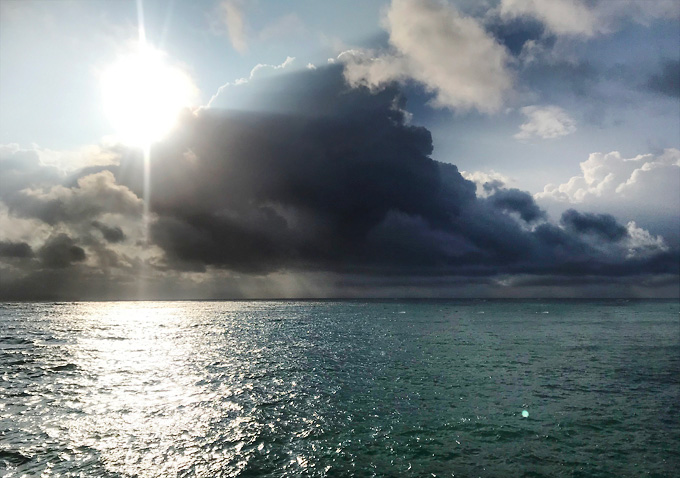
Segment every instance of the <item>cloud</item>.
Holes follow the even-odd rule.
[[[515,139],[524,140],[532,138],[551,139],[567,135],[576,131],[575,122],[564,110],[559,107],[553,105],[541,106],[533,105],[524,107],[520,110],[529,120],[520,126],[520,132],[514,135]]]
[[[253,79],[268,76],[275,74],[278,70],[282,70],[291,67],[296,58],[288,56],[282,63],[278,65],[262,64],[257,64],[251,71],[248,79],[243,79],[237,80],[237,83],[244,83]]]
[[[6,200],[11,212],[21,217],[37,218],[49,224],[55,224],[59,222],[77,222],[94,218],[106,212],[113,212],[130,215],[139,215],[142,210],[142,200],[126,187],[117,184],[112,171],[105,170],[97,173],[83,176],[76,180],[76,186],[68,187],[59,184],[48,188],[25,188]]]
[[[680,98],[680,60],[666,60],[661,67],[661,71],[652,75],[647,82],[645,86],[655,92],[673,97]]]
[[[528,223],[537,221],[541,219],[546,219],[546,214],[538,206],[534,201],[532,196],[526,192],[515,189],[502,189],[500,184],[491,184],[487,183],[487,189],[493,189],[496,191],[488,198],[495,207],[505,211],[518,213],[523,221]]]
[[[581,174],[573,177],[561,184],[547,184],[542,191],[534,195],[538,203],[545,207],[552,213],[573,205],[587,211],[605,210],[626,222],[633,220],[647,228],[653,227],[673,242],[680,240],[680,203],[677,198],[680,187],[680,150],[670,148],[659,154],[647,154],[625,159],[619,152],[601,153],[592,153],[586,161],[580,163]]]
[[[347,86],[341,64],[266,78],[257,78],[242,86],[242,96],[257,106],[250,110],[205,109],[182,116],[175,135],[154,145],[151,152],[149,235],[146,242],[141,217],[144,166],[138,151],[118,147],[119,164],[88,168],[70,176],[43,174],[33,154],[26,154],[26,167],[12,154],[7,165],[23,186],[2,197],[12,221],[40,221],[45,231],[33,239],[28,231],[2,240],[28,244],[37,258],[6,257],[0,260],[2,297],[116,297],[137,297],[138,276],[145,277],[147,295],[164,298],[171,290],[202,297],[233,294],[252,297],[261,291],[306,290],[282,285],[324,280],[312,290],[332,295],[333,291],[352,290],[348,283],[375,284],[376,290],[426,290],[429,283],[443,292],[445,284],[473,283],[479,292],[504,287],[500,278],[542,276],[569,281],[571,277],[616,277],[619,284],[653,276],[678,276],[678,248],[641,226],[623,226],[620,220],[574,212],[554,224],[527,192],[507,188],[503,181],[488,182],[484,197],[475,195],[477,186],[463,177],[454,165],[433,161],[431,132],[409,123],[401,90],[394,84],[375,91]]]
[[[512,87],[513,79],[508,67],[509,57],[507,50],[488,34],[476,19],[462,16],[455,8],[435,1],[393,0],[386,14],[385,23],[392,51],[384,53],[377,53],[366,51],[349,51],[339,57],[345,65],[345,77],[352,86],[364,85],[376,89],[393,82],[415,81],[434,95],[432,103],[435,107],[462,110],[476,109],[482,112],[491,113],[499,110]]]
[[[476,193],[478,197],[486,197],[488,196],[497,190],[511,183],[513,180],[495,171],[491,170],[487,172],[481,171],[468,172],[463,170],[459,173],[467,180],[476,184]]]
[[[93,227],[101,232],[105,240],[111,243],[115,243],[123,241],[126,237],[122,229],[118,226],[108,226],[96,220],[91,223]]]
[[[669,249],[664,240],[661,236],[654,236],[644,229],[637,227],[636,221],[629,221],[626,227],[627,231],[627,241],[626,246],[628,249],[628,258],[653,255],[660,251],[668,251]]]
[[[580,213],[572,208],[563,213],[560,221],[566,228],[580,234],[592,234],[608,241],[617,241],[623,239],[627,234],[627,229],[616,221],[614,217],[608,214]]]
[[[25,242],[20,242],[0,241],[0,257],[13,258],[28,258],[33,257],[34,253],[30,245]]]
[[[673,0],[660,0],[656,1],[642,0],[594,0],[589,1],[575,0],[501,0],[500,9],[501,17],[506,19],[523,18],[533,18],[543,23],[549,32],[556,35],[578,37],[591,37],[598,34],[605,34],[619,29],[627,22],[632,21],[647,25],[655,19],[680,18],[680,5]]]
[[[290,70],[296,58],[288,56],[280,65],[258,64],[252,68],[248,78],[241,78],[236,80],[232,83],[227,83],[219,87],[217,92],[211,98],[205,108],[225,107],[230,108],[238,108],[242,103],[240,96],[241,91],[234,88],[245,85],[255,80],[259,80],[277,75],[284,72],[284,70]]]
[[[645,205],[675,213],[678,207],[677,201],[669,201],[668,198],[675,198],[680,187],[680,150],[671,148],[658,155],[650,154],[640,155],[629,159],[623,158],[619,152],[601,153],[592,153],[586,161],[580,163],[581,175],[572,177],[565,183],[558,185],[549,184],[545,186],[543,191],[535,195],[535,199],[548,199],[571,204],[581,204],[589,202],[595,202],[605,205],[611,202],[626,203],[628,208],[631,204]]]
[[[579,0],[502,0],[500,7],[501,16],[505,18],[513,18],[525,16],[535,18],[545,24],[551,32],[560,35],[576,35],[591,36],[597,32],[597,20],[593,11]]]
[[[223,0],[219,5],[218,9],[221,19],[226,27],[228,35],[234,49],[240,53],[245,53],[248,49],[246,31],[245,18],[243,8],[243,2],[240,0]]]
[[[183,119],[184,138],[158,147],[151,188],[154,193],[152,210],[158,219],[152,224],[152,240],[165,251],[169,268],[200,271],[215,268],[263,275],[287,271],[323,271],[338,274],[350,272],[378,275],[490,275],[521,272],[578,274],[577,269],[603,275],[612,270],[633,274],[646,269],[621,269],[629,251],[618,241],[609,241],[603,246],[592,243],[592,229],[581,227],[576,219],[553,226],[528,192],[505,188],[500,181],[487,187],[488,198],[475,196],[476,185],[463,177],[454,166],[431,160],[432,140],[428,130],[408,124],[399,90],[393,85],[372,92],[364,88],[348,89],[344,83],[342,65],[332,65],[247,84],[253,96],[272,105],[274,111],[228,111],[211,108]],[[117,179],[136,192],[133,179],[139,175],[123,161]]]
[[[70,266],[74,263],[84,261],[86,257],[85,252],[82,248],[76,245],[74,240],[67,235],[62,233],[51,237],[38,251],[38,256],[46,268],[65,268]]]

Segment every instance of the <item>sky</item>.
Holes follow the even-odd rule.
[[[0,0],[0,300],[207,299],[353,297],[679,297],[680,291],[680,4],[674,0],[498,0],[286,1]]]

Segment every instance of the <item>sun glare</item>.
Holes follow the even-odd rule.
[[[124,143],[137,146],[146,146],[160,139],[169,132],[174,125],[182,108],[190,106],[195,98],[196,89],[191,79],[184,71],[167,63],[163,53],[145,45],[139,51],[121,58],[106,69],[101,77],[104,109],[115,131],[116,138]]]

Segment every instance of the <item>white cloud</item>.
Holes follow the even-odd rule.
[[[630,159],[622,158],[620,153],[616,151],[605,154],[601,153],[592,153],[586,161],[579,164],[583,175],[573,177],[567,182],[557,186],[550,184],[545,186],[544,191],[535,195],[537,199],[550,198],[561,202],[581,203],[598,199],[616,197],[620,199],[661,202],[678,206],[677,194],[680,189],[680,150],[672,148],[657,156],[650,154],[640,155]]]
[[[628,250],[627,257],[630,258],[650,256],[662,251],[667,251],[668,247],[661,236],[654,236],[647,231],[638,227],[634,221],[630,221],[627,225],[628,236],[624,245]]]
[[[513,181],[507,177],[493,170],[487,172],[481,171],[466,172],[468,171],[460,171],[460,174],[466,179],[475,183],[476,187],[476,195],[479,197],[486,197],[493,192],[493,188],[489,190],[489,186],[497,185],[500,186],[506,186]],[[485,183],[489,185],[486,189],[484,187]]]
[[[288,56],[282,63],[278,65],[262,64],[258,64],[251,70],[249,78],[246,79],[244,78],[237,80],[237,83],[244,83],[251,80],[255,78],[260,78],[273,75],[274,74],[281,70],[291,67],[294,61],[295,61],[295,57]]]
[[[205,107],[209,108],[214,105],[218,97],[225,94],[229,87],[244,85],[257,78],[262,78],[275,75],[277,73],[279,73],[285,69],[292,67],[295,60],[295,57],[288,56],[280,65],[261,64],[257,64],[251,71],[247,78],[240,78],[231,83],[227,83],[219,87],[216,93],[211,98]]]
[[[393,0],[386,14],[384,24],[389,33],[393,52],[377,54],[369,51],[350,51],[340,55],[339,59],[345,63],[345,77],[352,86],[364,86],[379,88],[393,81],[402,82],[413,80],[423,85],[427,91],[434,93],[432,103],[435,107],[466,110],[473,109],[489,113],[498,111],[502,106],[505,97],[512,87],[512,76],[507,67],[509,57],[505,48],[486,32],[477,20],[463,16],[452,7],[432,0]]]
[[[520,132],[513,136],[516,138],[522,140],[533,138],[551,139],[567,135],[573,133],[576,129],[574,120],[561,108],[553,105],[540,106],[534,105],[522,107],[521,111],[529,120],[520,126]]]
[[[219,6],[219,12],[221,19],[226,27],[228,35],[234,49],[241,53],[247,52],[247,44],[245,22],[245,18],[243,8],[243,2],[240,0],[223,0]]]
[[[658,231],[664,230],[664,235],[678,236],[680,221],[680,150],[671,148],[658,155],[646,154],[627,159],[617,152],[591,154],[588,159],[580,164],[581,174],[559,185],[549,184],[545,186],[543,191],[533,195],[539,204],[553,214],[574,204],[578,205],[579,210],[590,211],[606,211],[626,221],[633,219],[647,227],[653,223]]]
[[[60,185],[55,185],[48,189],[44,188],[37,189],[28,188],[21,191],[25,203],[30,207],[40,208],[40,204],[54,202],[58,204],[63,218],[72,221],[79,221],[93,218],[104,212],[108,212],[138,216],[142,212],[143,203],[141,198],[125,186],[117,184],[112,172],[107,170],[81,177],[77,181],[77,187],[67,187]],[[38,201],[34,206],[31,200]]]

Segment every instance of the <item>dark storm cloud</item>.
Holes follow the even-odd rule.
[[[497,287],[496,277],[518,275],[536,277],[619,277],[619,282],[650,274],[678,276],[678,248],[631,244],[626,228],[609,216],[567,211],[559,226],[550,222],[528,193],[504,187],[501,182],[485,184],[486,198],[475,197],[475,184],[464,179],[455,166],[430,159],[433,148],[429,130],[408,123],[403,96],[395,86],[376,92],[346,86],[340,65],[228,87],[214,102],[226,107],[233,98],[240,110],[209,108],[184,116],[172,137],[154,146],[151,153],[151,241],[163,253],[148,264],[165,288],[184,271],[221,275],[215,270],[232,271],[251,281],[273,272],[303,276],[330,277],[328,286],[317,289],[333,296],[333,283],[349,294],[360,294],[345,281],[402,294],[412,286],[435,287],[445,296],[445,284],[473,283],[480,287]],[[7,161],[4,166],[22,183],[2,198],[13,216],[37,218],[54,227],[54,234],[41,246],[35,246],[37,260],[8,262],[1,275],[3,297],[37,298],[36,284],[41,284],[40,297],[78,297],[85,289],[98,298],[116,297],[109,287],[129,293],[143,262],[134,250],[140,239],[127,238],[119,224],[137,224],[140,218],[144,173],[139,152],[119,147],[120,166],[99,166],[48,181],[33,159],[24,166]],[[7,245],[5,255],[29,254],[25,246]],[[26,263],[23,276],[15,264]],[[105,243],[118,243],[114,253]]]
[[[86,257],[84,249],[76,245],[75,241],[67,235],[62,233],[51,237],[46,242],[38,251],[38,256],[45,267],[57,269],[69,267],[74,263],[84,261]]]
[[[650,90],[676,98],[680,97],[680,60],[667,60],[661,65],[661,70],[650,77],[646,85]]]
[[[628,234],[627,230],[623,225],[619,224],[613,216],[606,214],[580,213],[572,208],[563,213],[560,221],[567,229],[580,233],[590,233],[611,241],[617,241],[622,239]]]
[[[34,256],[33,250],[27,242],[22,242],[0,241],[0,257],[15,258],[29,258]]]
[[[605,276],[611,270],[630,274],[643,273],[647,264],[655,270],[659,269],[649,257],[637,261],[637,271],[617,265],[626,262],[626,250],[616,242],[626,237],[626,228],[609,217],[568,212],[559,227],[545,223],[546,217],[528,193],[489,184],[490,198],[476,198],[475,185],[462,177],[455,166],[431,160],[432,142],[429,131],[407,123],[400,92],[392,86],[377,93],[347,87],[337,66],[269,79],[243,90],[242,99],[251,94],[250,112],[209,109],[184,117],[179,134],[152,150],[152,210],[159,218],[152,226],[152,240],[166,252],[170,267],[180,270],[203,270],[215,267],[250,273],[290,270],[383,275],[402,274],[489,276],[503,272],[544,274],[554,270],[569,274],[584,270]],[[140,162],[123,157],[117,180],[141,194]],[[607,238],[608,250],[591,245],[591,235]],[[233,91],[215,103],[233,98]],[[263,111],[268,102],[272,111]],[[664,271],[675,270],[671,263]]]
[[[535,202],[532,196],[526,192],[521,191],[517,189],[498,189],[498,185],[496,185],[496,191],[489,199],[494,206],[503,210],[518,213],[523,220],[527,222],[531,222],[546,218],[545,212],[541,210]],[[488,182],[483,186],[487,190]]]
[[[500,189],[504,187],[505,185],[503,181],[496,179],[494,179],[494,180],[486,182],[482,186],[485,193],[489,194]]]
[[[91,223],[93,227],[101,232],[105,240],[112,243],[122,242],[125,238],[125,234],[121,228],[117,226],[108,226],[104,224],[99,221],[94,221]]]

